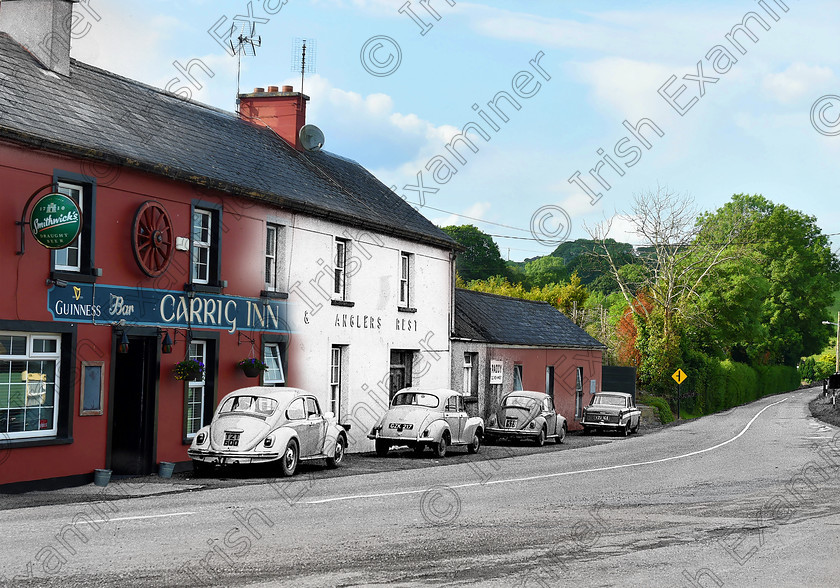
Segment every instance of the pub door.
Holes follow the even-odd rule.
[[[156,446],[155,437],[156,393],[158,373],[157,336],[130,336],[128,353],[114,353],[115,373],[112,383],[111,397],[113,404],[113,417],[111,425],[111,452],[110,467],[114,474],[145,475],[154,472]]]

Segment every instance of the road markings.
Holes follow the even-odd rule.
[[[105,523],[119,521],[137,520],[169,517],[193,515],[196,512],[182,512],[178,513],[173,513],[154,515],[149,515],[126,517],[104,519],[91,521],[93,523]]]
[[[756,419],[766,410],[787,400],[787,398],[768,405],[759,411],[745,426],[738,434],[728,440],[708,448],[670,457],[640,462],[595,468],[517,478],[466,483],[448,487],[455,489],[502,484],[517,483],[572,475],[601,472],[662,463],[679,459],[683,459],[712,451],[721,448],[738,439],[748,430]],[[353,495],[315,500],[304,502],[311,505],[360,499],[375,498],[421,494],[426,493],[428,489],[413,490],[385,493],[365,494]]]

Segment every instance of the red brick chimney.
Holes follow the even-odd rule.
[[[297,150],[303,151],[299,138],[299,130],[305,125],[306,113],[306,102],[310,99],[306,95],[293,91],[293,86],[283,86],[280,92],[277,86],[268,86],[267,91],[263,88],[255,88],[253,93],[239,95],[240,103],[239,108],[241,116],[253,124],[270,127],[279,135]]]

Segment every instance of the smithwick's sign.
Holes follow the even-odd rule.
[[[41,197],[32,209],[29,223],[32,234],[36,241],[45,247],[52,249],[61,249],[71,245],[81,231],[82,219],[80,210],[76,202],[68,196],[58,193],[52,193]]]
[[[223,330],[233,333],[239,330],[259,330],[265,332],[290,333],[286,317],[286,301],[256,299],[210,294],[196,293],[194,298],[189,298],[184,291],[172,291],[104,285],[69,283],[67,287],[52,286],[48,292],[48,309],[55,321],[109,324],[122,319],[131,324],[170,327],[186,327]]]

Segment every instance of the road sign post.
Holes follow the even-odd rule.
[[[681,388],[681,383],[687,379],[687,375],[679,368],[673,375],[672,373],[672,378],[676,381],[678,386],[677,393],[677,414],[676,418],[679,422],[680,418],[680,410]]]

